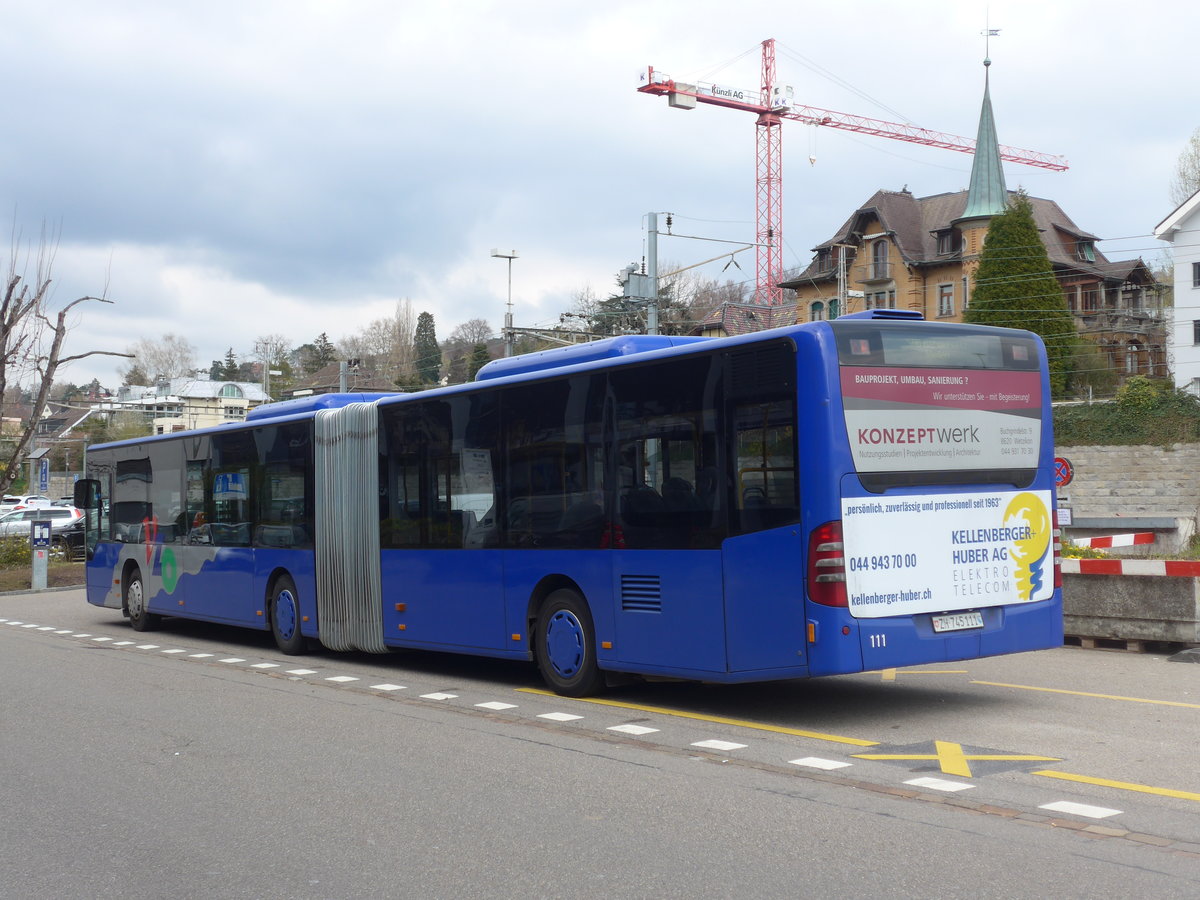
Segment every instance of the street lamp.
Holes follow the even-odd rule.
[[[505,356],[510,358],[513,354],[515,336],[513,332],[511,288],[512,261],[520,255],[515,249],[506,252],[493,248],[490,255],[495,258],[504,258],[508,260],[508,288],[507,311],[505,315],[503,332],[505,344]]]

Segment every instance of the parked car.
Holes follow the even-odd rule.
[[[32,521],[49,521],[51,525],[51,535],[52,543],[58,543],[66,532],[78,523],[82,523],[83,517],[82,511],[73,507],[44,506],[46,507],[29,507],[0,515],[0,537],[18,536],[29,538]]]
[[[6,513],[31,507],[49,507],[53,505],[51,499],[43,495],[18,495],[14,496],[4,496],[0,503],[0,514]]]

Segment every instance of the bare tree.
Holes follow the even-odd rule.
[[[0,493],[7,493],[19,473],[46,407],[55,376],[59,368],[74,361],[96,355],[124,357],[129,354],[98,350],[62,357],[63,344],[70,330],[78,322],[78,313],[72,314],[75,307],[89,300],[112,304],[104,295],[78,297],[55,312],[49,309],[48,294],[53,281],[51,276],[58,235],[47,236],[44,229],[31,276],[27,273],[28,259],[22,260],[19,238],[14,232],[9,268],[0,303],[0,397],[5,397],[9,385],[28,384],[34,397],[29,413],[9,454],[0,456]]]
[[[398,301],[394,315],[374,320],[357,333],[340,339],[338,345],[343,359],[358,359],[362,365],[396,384],[413,373],[413,335],[415,331],[415,319],[409,299]]]
[[[474,318],[455,327],[448,337],[448,343],[468,345],[473,348],[477,344],[487,342],[495,333],[491,326],[484,318]]]
[[[1200,126],[1193,133],[1178,158],[1170,186],[1170,198],[1173,203],[1180,205],[1200,189]]]
[[[119,371],[125,384],[151,383],[158,378],[173,378],[193,375],[196,369],[197,350],[186,338],[173,334],[167,334],[158,339],[143,338],[129,347],[126,355],[132,359],[130,363]],[[147,381],[135,380],[144,377]]]

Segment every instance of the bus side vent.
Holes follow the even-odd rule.
[[[661,580],[660,576],[634,575],[621,575],[621,607],[623,611],[662,613]]]

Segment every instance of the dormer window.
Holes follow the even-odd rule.
[[[1094,242],[1089,240],[1079,240],[1077,243],[1077,254],[1079,259],[1088,262],[1095,262],[1095,253]]]
[[[937,244],[937,255],[946,255],[951,254],[960,250],[960,234],[957,230],[949,229],[948,230],[937,232],[936,236]]]
[[[243,392],[237,385],[230,383],[226,383],[222,388],[219,395],[223,398],[241,398],[245,396]]]

